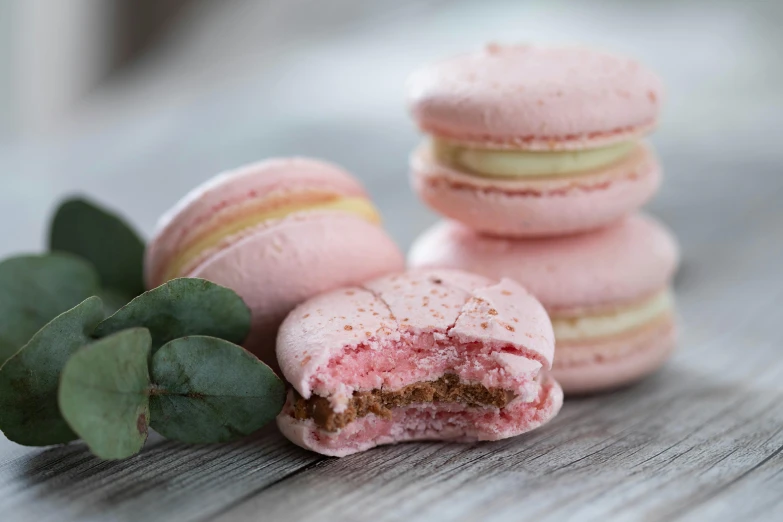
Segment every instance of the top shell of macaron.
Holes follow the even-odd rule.
[[[580,47],[505,46],[490,44],[481,51],[462,55],[423,67],[408,78],[408,103],[413,116],[422,130],[439,138],[486,148],[512,148],[534,150],[576,149],[606,145],[634,138],[649,131],[656,123],[662,96],[662,83],[653,72],[633,59]]]
[[[637,302],[669,286],[678,266],[680,257],[679,247],[673,234],[657,219],[644,214],[634,214],[611,225],[586,234],[518,240],[481,235],[456,222],[444,221],[424,233],[412,246],[409,257],[409,266],[418,268],[447,267],[473,271],[492,278],[509,277],[524,285],[550,312]]]
[[[277,355],[284,376],[305,398],[310,396],[313,379],[317,376],[331,394],[346,383],[337,378],[342,366],[328,366],[331,360],[361,349],[386,352],[389,347],[402,344],[410,351],[410,359],[422,356],[417,350],[432,350],[430,341],[416,341],[423,336],[446,341],[447,346],[456,343],[483,343],[488,352],[497,351],[508,372],[529,371],[530,365],[520,360],[536,361],[536,367],[550,369],[554,354],[554,336],[550,320],[541,304],[520,285],[508,278],[497,281],[458,270],[444,269],[422,269],[382,277],[358,287],[350,287],[319,295],[296,308],[283,322],[277,340]],[[362,379],[364,374],[349,373],[341,377],[353,381]],[[423,363],[416,366],[416,371],[426,372],[430,366]]]
[[[258,229],[282,220],[323,212],[348,212],[372,222],[380,222],[380,217],[361,184],[346,171],[331,163],[305,158],[276,158],[259,162],[221,173],[191,191],[160,219],[146,254],[145,276],[149,287],[155,286],[170,278],[183,276],[188,260],[199,259],[199,253]]]

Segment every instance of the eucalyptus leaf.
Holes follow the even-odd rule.
[[[113,290],[108,288],[102,288],[97,295],[103,300],[105,315],[107,317],[113,315],[118,310],[127,304],[131,300],[124,295],[120,294]]]
[[[97,327],[95,335],[100,337],[132,327],[145,327],[149,329],[152,336],[153,353],[162,345],[174,339],[191,335],[204,335],[216,337],[238,344],[244,341],[250,329],[250,310],[236,293],[229,289],[202,279],[188,278],[181,278],[172,280],[139,296],[108,318]]]
[[[60,373],[70,357],[78,349],[92,341],[90,336],[96,325],[104,318],[102,301],[97,297],[91,297],[55,318],[34,335],[28,343],[0,367],[0,428],[8,439],[27,446],[43,446],[65,443],[78,438],[61,416],[58,407],[57,396]]]
[[[124,304],[144,291],[143,272],[144,243],[133,229],[120,217],[84,199],[75,198],[63,202],[56,212],[51,223],[49,245],[51,250],[73,253],[91,262],[97,269],[103,286],[123,296]]]
[[[150,401],[152,428],[168,438],[190,443],[209,443],[229,441],[250,434],[275,418],[282,408],[285,397],[285,386],[269,367],[241,347],[215,337],[193,336],[172,341],[161,348],[152,358],[152,378],[154,385]]]
[[[122,459],[140,452],[147,437],[149,418],[149,399],[150,379],[148,370],[151,342],[150,332],[143,328],[134,328],[117,333],[86,346],[76,352],[67,363],[62,371],[58,399],[61,413],[72,429],[88,446],[91,452],[103,459]]]
[[[69,254],[55,253],[46,255],[30,255],[13,257],[0,262],[0,364],[10,357],[29,341],[34,334],[50,321],[59,315],[99,292],[99,278],[94,268],[87,262]]]

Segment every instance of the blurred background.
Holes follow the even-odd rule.
[[[147,235],[159,215],[191,188],[220,171],[269,156],[298,154],[320,157],[340,163],[361,177],[377,200],[391,232],[403,247],[436,218],[414,199],[407,186],[407,155],[419,138],[404,109],[404,77],[421,63],[478,47],[487,42],[584,43],[636,56],[662,74],[668,88],[664,117],[654,138],[669,177],[652,208],[690,241],[721,241],[722,235],[710,228],[711,215],[698,209],[705,202],[738,212],[733,198],[760,198],[758,189],[726,188],[731,178],[773,179],[782,174],[783,104],[783,2],[776,0],[517,1],[475,0],[0,0],[0,254],[40,249],[50,208],[65,194],[83,192],[126,214]]]

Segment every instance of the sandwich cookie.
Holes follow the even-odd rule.
[[[348,173],[335,165],[310,159],[270,159],[221,174],[192,191],[161,219],[146,253],[145,268],[146,285],[151,288],[177,277],[203,278],[233,289],[242,297],[252,311],[252,330],[245,347],[270,364],[274,365],[274,342],[279,324],[296,305],[321,292],[375,278],[381,275],[402,270],[404,263],[402,253],[380,225],[380,216],[361,185]]]
[[[411,156],[411,179],[414,190],[430,208],[475,230],[494,235],[520,237],[559,235],[594,229],[607,224],[640,207],[654,194],[660,183],[660,168],[651,148],[640,139],[656,125],[662,94],[661,83],[655,74],[634,60],[579,47],[554,48],[490,45],[480,52],[460,56],[422,68],[411,75],[408,81],[408,105],[420,129],[430,137]]]
[[[478,234],[455,222],[441,222],[422,235],[414,244],[409,255],[409,264],[413,267],[447,267],[471,271],[493,278],[508,277],[525,286],[546,308],[552,321],[557,347],[553,374],[568,395],[609,389],[633,382],[655,371],[666,361],[675,345],[675,320],[671,282],[678,263],[678,247],[672,235],[658,222],[644,215],[633,215],[611,226],[588,234],[542,239],[514,240],[489,237]]]
[[[562,404],[562,389],[548,373],[554,353],[552,326],[542,306],[523,287],[508,279],[497,281],[455,270],[424,270],[389,276],[321,295],[297,307],[285,320],[279,331],[277,353],[283,374],[293,387],[277,422],[283,434],[295,444],[326,455],[344,456],[380,445],[419,440],[446,440],[463,441],[496,440],[518,435],[542,425],[556,415]]]

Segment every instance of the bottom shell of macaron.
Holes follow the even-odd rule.
[[[660,369],[669,358],[676,345],[676,322],[672,313],[666,313],[642,326],[615,336],[567,342],[558,342],[557,353],[552,372],[555,377],[569,396],[612,390],[636,382]]]
[[[556,415],[562,405],[563,391],[551,377],[545,377],[538,394],[532,401],[525,401],[504,390],[487,388],[473,384],[461,384],[456,376],[448,375],[436,381],[416,383],[396,392],[373,391],[354,395],[347,409],[341,413],[334,412],[326,399],[315,396],[305,400],[294,391],[290,392],[286,403],[277,420],[279,428],[286,437],[299,446],[325,455],[340,457],[367,450],[377,446],[405,442],[431,440],[463,442],[498,440],[518,435],[537,428]],[[424,396],[432,400],[421,400]]]

